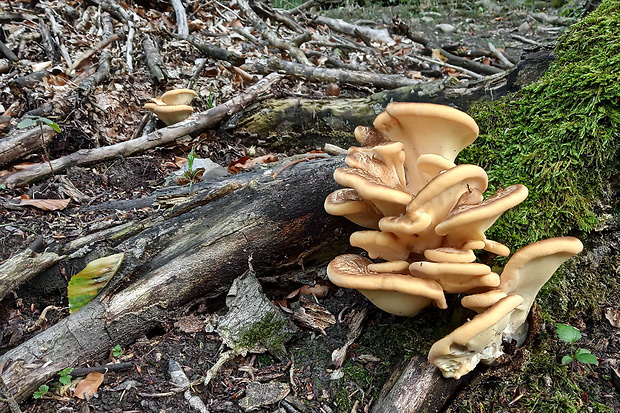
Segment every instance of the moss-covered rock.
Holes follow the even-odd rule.
[[[556,58],[543,78],[515,94],[495,102],[478,104],[469,111],[481,128],[481,135],[475,143],[461,154],[459,162],[476,164],[486,169],[489,175],[491,190],[518,183],[525,184],[530,190],[530,196],[522,205],[507,213],[489,230],[488,235],[515,248],[549,237],[590,231],[599,223],[594,207],[595,201],[601,199],[611,177],[618,173],[620,136],[620,3],[606,0],[598,9],[574,25],[558,42]]]

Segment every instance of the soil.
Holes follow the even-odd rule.
[[[226,364],[208,387],[198,383],[191,389],[201,396],[210,412],[238,412],[249,381],[289,383],[292,392],[283,401],[256,409],[260,412],[325,412],[368,411],[394,366],[425,349],[463,315],[446,316],[437,309],[425,312],[419,319],[406,321],[373,308],[359,293],[335,289],[317,301],[339,321],[326,329],[325,334],[302,327],[286,345],[288,357],[281,361],[267,353],[238,356]],[[47,211],[16,205],[21,197],[55,199],[64,198],[57,176],[22,189],[3,189],[0,210],[0,262],[7,259],[42,235],[48,243],[64,243],[106,226],[148,216],[153,209],[119,210],[87,208],[107,201],[132,200],[147,196],[163,186],[170,174],[178,169],[176,162],[194,147],[200,157],[208,157],[226,167],[228,163],[249,154],[253,156],[265,154],[259,145],[251,149],[209,133],[192,142],[86,167],[71,167],[63,174],[85,197],[80,206],[74,202],[61,211]],[[162,320],[162,324],[119,353],[91,361],[91,367],[113,362],[130,362],[133,367],[119,372],[107,372],[96,396],[87,401],[74,398],[53,379],[48,384],[51,389],[42,399],[29,399],[20,406],[24,412],[191,412],[183,394],[171,383],[168,360],[177,361],[191,382],[203,377],[225,349],[218,334],[209,331],[207,320],[227,312],[223,300],[197,301],[179,310],[177,320]],[[390,8],[351,7],[324,12],[350,21],[393,13],[397,13],[425,36],[443,45],[476,49],[486,48],[490,40],[515,62],[529,46],[511,37],[524,22],[531,25],[524,35],[541,43],[553,42],[565,27],[537,22],[531,16],[533,8],[500,6],[492,2],[446,2],[441,10],[438,6],[407,9],[404,5]],[[561,411],[620,411],[619,379],[612,369],[613,360],[620,360],[620,330],[599,314],[580,315],[570,321],[584,334],[578,346],[592,350],[601,361],[597,368],[576,363],[561,367],[560,360],[570,349],[555,336],[555,323],[539,321],[540,332],[526,349],[515,350],[514,358],[527,360],[530,353],[545,352],[552,365],[566,370],[565,379],[580,382],[581,404]],[[142,72],[130,76],[114,73],[109,84],[120,84],[132,94],[107,90],[92,98],[109,111],[80,108],[64,121],[63,132],[49,149],[49,155],[54,158],[111,141],[126,132],[113,120],[122,118],[124,126],[137,126],[142,115],[118,107],[134,108],[161,91],[147,87],[147,76]],[[550,370],[535,378],[541,371],[512,364],[484,370],[447,408],[456,411],[531,411],[536,409],[535,399],[552,399],[555,392],[554,372]],[[67,277],[80,270],[61,265],[32,280],[0,302],[0,349],[7,350],[37,334],[34,323],[48,305],[62,309],[49,311],[44,328],[68,315]],[[363,324],[363,335],[351,346],[342,370],[344,376],[334,379],[331,352],[345,343],[352,311],[368,307],[369,312]],[[165,54],[168,67],[178,61],[180,77],[188,78],[186,61],[197,58],[191,48],[181,45]],[[324,85],[296,80],[288,82],[284,93],[313,96],[323,95]],[[218,101],[227,100],[237,86],[211,78],[199,85],[200,90],[219,90]],[[265,290],[272,301],[282,300],[300,285],[292,284]],[[341,96],[360,96],[376,89],[341,85]],[[12,103],[8,91],[0,89],[0,102],[6,109]],[[531,375],[526,383],[514,383],[510,377],[523,373]],[[438,23],[451,24],[456,31],[451,33],[435,30]],[[44,154],[37,151],[24,160],[35,162],[43,161]],[[325,268],[317,268],[317,281],[325,280]],[[205,108],[204,93],[196,109]],[[428,323],[441,328],[429,333]],[[34,100],[27,109],[35,109],[40,102]],[[292,298],[286,305],[295,306],[298,298]],[[430,334],[422,340],[415,331]],[[551,15],[559,10],[549,9]]]

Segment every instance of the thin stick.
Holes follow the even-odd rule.
[[[484,79],[484,76],[464,68],[446,63],[441,61],[432,59],[424,56],[418,55],[413,56],[404,56],[411,60],[415,61],[416,59],[428,62],[435,63],[441,66],[453,69],[464,73],[470,77],[480,80],[480,79]]]
[[[498,58],[503,64],[510,68],[512,68],[516,66],[500,51],[490,42],[488,42],[488,45],[490,50],[493,55],[494,56]]]
[[[189,31],[187,19],[186,12],[181,0],[171,0],[172,5],[175,13],[177,25],[177,33],[182,36],[186,36],[189,35]]]

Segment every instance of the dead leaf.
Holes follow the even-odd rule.
[[[255,158],[251,158],[247,156],[242,157],[236,161],[231,162],[228,167],[228,173],[235,174],[240,172],[243,170],[249,169],[260,163],[269,163],[277,161],[276,155],[272,154],[269,154],[261,156]]]
[[[613,327],[620,328],[620,310],[609,307],[605,309],[605,316],[606,318],[610,323]]]
[[[20,205],[31,206],[43,210],[47,211],[62,210],[66,208],[70,202],[70,199],[23,199],[20,201]]]
[[[31,167],[31,166],[38,165],[38,163],[30,162],[26,162],[16,165],[14,165],[13,168],[17,171],[19,171],[27,169]]]
[[[329,293],[330,287],[326,285],[317,284],[314,286],[305,285],[300,288],[300,294],[305,295],[313,295],[317,297],[318,298],[323,298]]]
[[[326,335],[325,328],[336,323],[335,317],[324,307],[301,295],[300,302],[300,306],[293,315],[293,318],[303,326],[319,332],[324,335]]]
[[[199,332],[203,330],[205,326],[205,321],[199,317],[192,315],[188,316],[182,317],[174,323],[174,326],[184,333],[195,333]]]
[[[103,382],[104,378],[104,374],[99,372],[91,372],[83,379],[76,385],[73,396],[83,400],[86,399],[85,394],[87,394],[89,398],[93,396],[98,391],[99,387]]]
[[[439,49],[432,49],[432,53],[431,58],[434,60],[438,60],[444,62],[446,62],[448,59],[441,54],[441,50]]]

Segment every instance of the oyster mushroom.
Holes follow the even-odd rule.
[[[421,279],[404,274],[383,273],[369,269],[373,261],[355,254],[347,254],[336,257],[327,267],[327,273],[331,282],[341,287],[357,289],[378,307],[389,313],[402,316],[413,316],[433,302],[440,308],[445,309],[447,306],[442,288],[438,283],[432,280]]]

